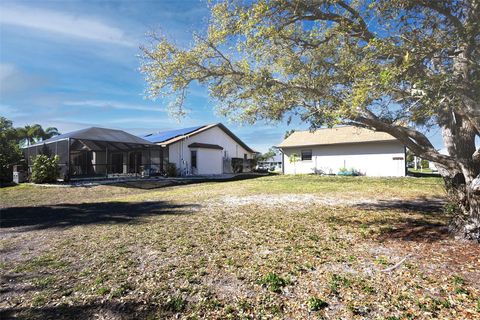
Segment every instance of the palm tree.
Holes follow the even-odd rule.
[[[44,135],[43,140],[45,140],[53,137],[56,136],[61,135],[56,127],[47,127],[44,131]]]
[[[27,125],[24,127],[16,128],[17,136],[19,143],[29,146],[30,145],[50,138],[54,136],[60,135],[58,129],[54,127],[49,127],[44,130],[41,125],[37,124],[32,125]]]
[[[18,138],[20,143],[24,145],[26,144],[28,146],[41,140],[42,140],[45,135],[45,132],[42,127],[38,124],[33,124],[35,125],[27,125],[24,127],[18,128],[16,129]]]

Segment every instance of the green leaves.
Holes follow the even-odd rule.
[[[42,154],[36,156],[32,161],[32,168],[31,181],[35,183],[42,183],[55,182],[58,176],[59,172],[59,158],[57,155],[52,158]]]
[[[142,69],[150,86],[149,93],[152,97],[163,96],[169,97],[178,114],[182,115],[188,87],[194,82],[207,86],[216,102],[219,113],[239,121],[249,123],[264,119],[277,121],[296,114],[314,127],[358,120],[359,114],[365,115],[370,111],[384,123],[406,123],[430,126],[436,123],[438,114],[444,111],[447,105],[456,107],[461,99],[460,95],[467,90],[475,100],[479,99],[478,81],[479,63],[473,63],[472,81],[461,88],[453,67],[454,55],[465,32],[475,35],[477,28],[465,27],[461,35],[455,25],[446,22],[441,10],[432,5],[398,1],[355,1],[347,3],[326,1],[314,6],[310,1],[258,1],[247,4],[240,4],[230,1],[221,1],[212,6],[208,28],[205,35],[195,34],[192,46],[186,50],[161,37],[156,46],[150,49],[144,49],[144,63]],[[443,8],[454,15],[467,9],[459,6]],[[478,51],[473,50],[474,57],[470,61],[478,61]],[[421,98],[411,93],[422,91]]]
[[[22,156],[19,147],[17,143],[17,134],[15,129],[14,129],[11,121],[3,117],[0,117],[0,182],[11,182],[12,176],[11,166],[20,160]]]

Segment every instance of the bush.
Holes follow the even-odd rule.
[[[55,182],[58,177],[60,168],[58,164],[59,162],[59,157],[55,155],[52,159],[45,155],[38,155],[33,158],[32,164],[32,168],[31,181],[35,183],[42,183]]]
[[[242,158],[233,158],[232,157],[231,162],[233,173],[242,173],[243,171],[243,163],[244,159]]]
[[[168,163],[167,166],[166,171],[166,175],[169,177],[176,177],[177,175],[177,169],[175,164],[173,163]]]
[[[422,169],[428,169],[429,167],[429,162],[428,160],[422,159],[420,163]]]
[[[362,175],[360,171],[359,170],[352,167],[353,168],[348,169],[345,167],[343,167],[339,169],[338,175],[345,176],[358,176]]]

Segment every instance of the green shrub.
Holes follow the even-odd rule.
[[[168,177],[176,177],[177,175],[177,169],[175,164],[173,163],[169,163],[167,164],[166,173]]]
[[[312,297],[307,301],[308,307],[310,310],[311,311],[318,311],[323,309],[327,307],[328,305],[328,303],[321,299],[317,297]]]
[[[52,159],[45,155],[38,155],[33,158],[32,164],[32,168],[31,181],[35,183],[42,183],[55,182],[58,177],[59,173],[59,157],[55,155]]]
[[[422,159],[420,163],[422,169],[428,169],[429,167],[429,162],[428,160]]]
[[[232,158],[231,161],[232,169],[234,173],[242,173],[243,171],[243,158]]]

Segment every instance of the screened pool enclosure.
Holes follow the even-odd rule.
[[[60,176],[74,178],[100,177],[143,176],[159,175],[165,172],[168,159],[167,149],[121,130],[92,127],[57,136],[22,149],[29,168],[33,157],[39,154],[45,154],[51,156],[58,155],[60,159]]]

